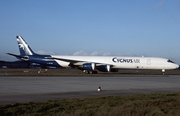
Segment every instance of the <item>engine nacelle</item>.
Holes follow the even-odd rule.
[[[93,63],[87,63],[83,64],[83,67],[81,67],[85,70],[92,70],[90,71],[95,70],[95,64]]]
[[[109,66],[111,65],[99,65],[101,66],[97,66],[96,69],[102,72],[118,72],[118,69],[113,69]]]
[[[110,68],[111,70],[110,65],[99,65],[101,66],[97,66],[96,69],[103,72],[110,72]]]

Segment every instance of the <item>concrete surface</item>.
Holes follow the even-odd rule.
[[[70,77],[0,77],[0,104],[7,104],[5,103],[12,104],[18,102],[42,101],[49,100],[49,99],[54,100],[56,100],[64,98],[75,98],[92,97],[105,96],[122,95],[143,94],[161,92],[180,92],[180,75],[172,76],[174,75],[164,76],[160,76],[156,75],[150,76],[138,76],[134,77],[132,74],[132,76],[124,77]],[[97,90],[100,85],[102,89],[102,92],[97,92]]]

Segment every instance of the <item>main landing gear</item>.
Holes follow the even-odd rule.
[[[82,71],[86,74],[97,74],[97,71],[84,70]]]

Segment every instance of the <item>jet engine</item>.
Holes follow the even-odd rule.
[[[96,69],[103,72],[110,72],[110,65],[99,65],[101,66],[97,66]]]
[[[83,67],[81,67],[85,70],[91,70],[89,71],[95,70],[96,67],[94,63],[87,63],[83,64]]]
[[[118,72],[118,69],[112,69],[110,65],[99,65],[101,66],[96,66],[96,69],[103,72]]]

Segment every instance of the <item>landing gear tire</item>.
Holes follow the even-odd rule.
[[[97,74],[97,71],[92,71],[92,74]]]
[[[83,71],[86,73],[84,74],[89,74],[91,73],[87,70]]]
[[[93,71],[85,70],[83,72],[86,74],[97,74],[97,71]]]

